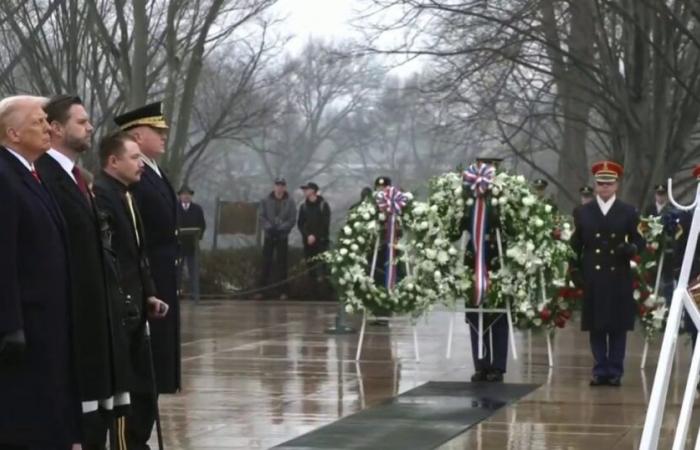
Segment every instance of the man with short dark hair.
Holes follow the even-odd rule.
[[[262,289],[266,288],[270,282],[272,271],[276,268],[280,282],[277,290],[280,294],[280,299],[285,300],[287,296],[287,269],[288,237],[296,222],[297,216],[296,206],[293,199],[288,195],[286,179],[279,177],[275,179],[273,191],[260,202],[259,217],[264,231],[263,258],[260,285]],[[256,298],[263,298],[259,294]]]
[[[109,342],[113,327],[119,327],[121,321],[112,316],[105,278],[101,229],[90,191],[76,160],[89,149],[93,129],[80,97],[65,95],[60,95],[51,99],[44,107],[50,127],[52,149],[37,160],[36,165],[44,185],[49,189],[61,210],[67,226],[66,232],[68,244],[71,278],[73,321],[73,346],[76,362],[76,370],[82,402],[83,422],[83,450],[104,450],[107,431],[111,424],[114,406],[128,406],[128,386],[125,379],[116,377],[112,370],[118,363],[114,356],[116,351],[126,351],[115,347]]]
[[[132,407],[125,424],[121,426],[122,431],[126,428],[126,447],[130,450],[149,450],[147,444],[155,418],[155,407],[157,400],[154,396],[148,346],[146,335],[146,318],[161,319],[167,316],[168,305],[156,297],[157,290],[152,279],[149,261],[147,255],[147,240],[138,206],[130,190],[141,178],[144,166],[138,144],[126,133],[118,133],[101,139],[99,151],[102,170],[96,177],[94,187],[96,205],[105,215],[111,234],[110,246],[116,260],[119,282],[122,288],[123,296],[118,315],[123,318],[124,328],[121,338],[126,340],[131,351],[130,357],[129,384],[131,395]]]
[[[202,207],[193,201],[194,192],[188,185],[183,185],[178,192],[179,201],[178,204],[178,226],[180,230],[182,263],[179,268],[179,285],[182,286],[184,271],[184,267],[187,266],[187,273],[190,285],[190,296],[196,303],[199,299],[200,294],[199,287],[199,274],[198,243],[202,238],[206,229],[206,223]],[[196,235],[189,235],[183,232],[184,229],[197,230]]]
[[[331,210],[327,202],[319,193],[319,186],[313,182],[309,182],[301,186],[305,200],[300,207],[297,225],[302,237],[304,254],[315,296],[324,295],[322,288],[324,281],[324,270],[322,262],[312,260],[328,249],[330,228]]]

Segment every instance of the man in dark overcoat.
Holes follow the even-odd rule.
[[[178,192],[178,226],[180,230],[185,229],[199,229],[197,235],[188,235],[180,232],[180,251],[182,257],[178,275],[179,286],[182,286],[184,275],[184,267],[187,266],[187,273],[190,286],[189,292],[191,297],[194,301],[198,301],[200,296],[199,281],[200,274],[199,263],[199,242],[202,238],[206,229],[206,223],[203,208],[198,204],[193,201],[194,191],[188,185],[182,185]]]
[[[70,281],[64,222],[60,211],[35,171],[34,163],[50,146],[49,128],[43,108],[44,98],[21,96],[0,100],[0,389],[0,449],[33,449],[67,450],[80,442],[80,402],[73,367],[71,335]]]
[[[105,448],[106,434],[113,421],[114,405],[123,406],[128,405],[128,387],[124,378],[115,377],[116,361],[114,357],[116,348],[112,347],[112,327],[120,327],[121,320],[112,315],[104,273],[102,237],[96,209],[87,185],[77,164],[79,156],[90,149],[92,129],[89,117],[79,97],[68,95],[60,95],[51,99],[44,107],[51,130],[51,149],[37,160],[36,166],[42,181],[54,197],[66,221],[72,291],[73,337],[76,371],[82,403],[83,421],[83,450],[100,450]]]
[[[156,401],[150,364],[145,330],[147,318],[158,319],[149,323],[155,324],[167,317],[168,306],[156,296],[156,287],[152,279],[147,252],[147,238],[138,206],[129,188],[140,180],[143,169],[143,164],[138,146],[129,136],[123,133],[105,136],[100,144],[100,159],[102,170],[95,179],[94,187],[96,204],[104,216],[111,234],[108,245],[115,259],[110,275],[117,277],[121,290],[113,294],[121,299],[115,307],[117,315],[122,318],[123,327],[115,338],[126,343],[130,350],[127,364],[132,406],[125,423],[119,429],[127,432],[121,437],[129,450],[149,450],[148,442],[156,414],[155,407]]]
[[[162,112],[161,102],[156,102],[115,117],[115,121],[121,130],[127,132],[139,146],[144,164],[144,169],[140,180],[130,188],[141,212],[148,258],[150,262],[151,272],[158,297],[168,304],[169,312],[166,318],[152,324],[152,344],[158,391],[160,393],[175,393],[181,388],[180,325],[180,310],[177,292],[177,279],[179,248],[177,226],[177,200],[172,186],[164,170],[158,165],[157,160],[164,154],[168,128]],[[148,402],[148,399],[136,397],[132,399],[132,404]]]
[[[575,209],[574,215],[575,230],[570,242],[576,255],[571,267],[573,280],[583,288],[584,294],[582,317],[582,330],[590,332],[590,344],[595,362],[590,383],[593,386],[609,385],[620,386],[623,374],[627,332],[633,329],[637,310],[633,296],[633,274],[630,261],[646,245],[638,230],[639,216],[636,208],[616,198],[618,182],[624,171],[621,165],[611,161],[602,161],[591,166],[595,180],[596,200]]]

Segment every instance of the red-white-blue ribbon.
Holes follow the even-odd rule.
[[[474,193],[478,196],[483,196],[490,188],[493,182],[495,175],[495,168],[493,165],[485,164],[471,164],[463,173],[463,184],[467,187],[471,188]]]
[[[397,267],[395,253],[396,230],[398,226],[397,221],[397,216],[401,214],[404,207],[408,204],[409,198],[405,193],[393,186],[389,186],[376,194],[376,200],[379,210],[387,216],[387,221],[388,225],[386,230],[387,234],[387,264],[385,272],[385,286],[389,291],[395,286],[397,279]]]
[[[481,305],[487,293],[489,284],[488,269],[486,258],[487,249],[486,244],[486,236],[488,232],[487,205],[486,194],[492,185],[495,174],[495,166],[486,164],[472,165],[463,172],[463,184],[472,190],[475,198],[472,215],[471,232],[471,240],[474,251],[475,282],[473,303],[477,306]]]

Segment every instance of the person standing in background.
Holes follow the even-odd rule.
[[[274,190],[260,202],[259,217],[264,231],[263,258],[260,285],[261,289],[265,289],[269,284],[273,270],[277,270],[280,281],[279,291],[281,300],[287,300],[287,285],[286,281],[288,269],[287,265],[288,245],[289,234],[296,223],[297,215],[296,206],[293,199],[288,195],[285,178],[277,177],[274,182]],[[260,293],[255,298],[263,298]]]
[[[323,197],[318,194],[319,186],[313,182],[309,182],[301,187],[304,194],[305,200],[300,207],[297,225],[302,237],[304,256],[313,288],[315,296],[324,295],[322,288],[324,283],[324,267],[321,261],[315,261],[313,258],[328,250],[330,229],[331,211],[330,207]]]
[[[206,223],[202,207],[200,205],[193,202],[194,191],[185,184],[178,191],[179,202],[178,203],[178,227],[180,230],[182,263],[179,268],[179,287],[181,288],[183,281],[184,269],[187,265],[187,273],[190,284],[190,294],[192,299],[197,303],[200,297],[199,280],[200,275],[199,266],[199,242],[202,238],[206,229]],[[199,229],[197,235],[186,235],[181,229]]]

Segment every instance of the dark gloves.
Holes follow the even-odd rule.
[[[580,270],[573,267],[570,271],[570,277],[575,287],[580,288],[582,288],[584,284],[584,279],[582,274]]]
[[[0,367],[9,367],[16,366],[22,363],[24,359],[26,344],[25,336],[22,330],[3,335],[0,339]]]
[[[636,255],[638,250],[635,244],[623,242],[616,247],[615,251],[617,256],[623,257],[629,259],[630,259]]]

